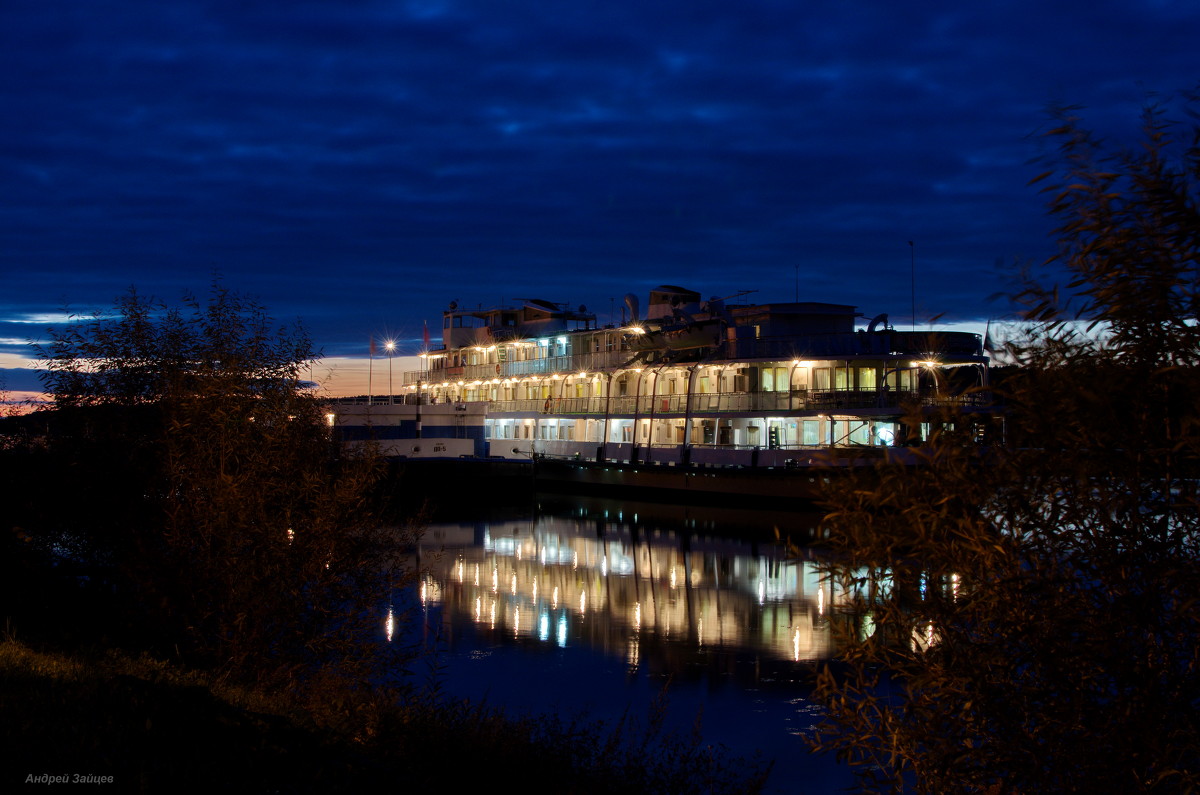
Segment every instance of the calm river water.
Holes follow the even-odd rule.
[[[769,786],[770,793],[832,793],[853,782],[849,771],[829,758],[810,756],[802,741],[821,716],[809,697],[814,667],[833,652],[827,614],[837,596],[818,578],[812,553],[788,554],[775,533],[806,544],[818,516],[556,497],[504,518],[436,523],[428,528],[420,548],[423,574],[417,587],[424,644],[437,650],[442,684],[447,693],[483,700],[512,712],[582,714],[612,722],[626,712],[643,719],[668,682],[669,724],[689,731],[700,714],[704,740],[738,755],[775,759]]]

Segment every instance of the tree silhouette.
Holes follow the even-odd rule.
[[[1006,444],[986,449],[972,447],[965,431],[971,418],[949,409],[932,416],[915,409],[909,421],[939,426],[918,467],[887,465],[838,485],[829,494],[827,525],[837,562],[826,574],[852,593],[852,609],[834,619],[847,648],[842,663],[824,671],[818,690],[830,712],[815,744],[860,765],[862,784],[874,791],[911,786],[922,792],[1184,791],[1200,787],[1200,521],[1196,489],[1200,470],[1200,327],[1197,316],[1200,279],[1200,127],[1172,123],[1161,105],[1146,111],[1141,149],[1116,152],[1088,132],[1071,109],[1059,111],[1049,138],[1059,145],[1035,183],[1045,184],[1061,245],[1049,268],[1067,276],[1061,287],[1027,270],[1019,293],[1024,333],[1007,350],[1018,366],[996,389]]]
[[[131,290],[110,310],[51,331],[51,342],[40,350],[44,381],[56,405],[50,425],[55,476],[67,479],[83,510],[66,515],[50,510],[45,525],[84,536],[86,548],[108,563],[162,646],[180,649],[189,662],[217,667],[227,675],[274,685],[341,677],[359,681],[379,676],[389,663],[378,641],[390,592],[406,576],[400,555],[410,535],[380,523],[374,497],[381,464],[369,449],[351,457],[331,440],[321,402],[300,378],[317,357],[300,326],[276,326],[260,303],[216,283],[204,301],[187,294],[179,306],[170,306]]]

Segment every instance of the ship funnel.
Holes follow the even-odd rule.
[[[624,296],[624,301],[629,311],[629,321],[631,324],[639,322],[640,318],[639,311],[639,301],[636,295],[629,293]]]

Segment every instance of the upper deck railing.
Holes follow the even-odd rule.
[[[403,375],[403,385],[407,386],[421,383],[466,382],[529,376],[615,370],[631,360],[632,354],[627,351],[602,351],[570,355],[550,356],[544,358],[451,367],[440,367],[415,371],[406,371]]]
[[[842,410],[879,408],[894,409],[907,405],[986,405],[984,394],[948,396],[910,392],[863,390],[841,390],[819,391],[794,390],[790,392],[711,393],[692,395],[690,413],[703,415],[726,413],[780,413],[802,411],[836,412]],[[530,413],[569,416],[617,416],[684,415],[688,414],[687,395],[677,395],[593,397],[557,397],[489,402],[489,414]]]
[[[732,360],[775,359],[841,359],[865,357],[926,359],[933,357],[983,357],[983,343],[980,335],[968,332],[906,332],[888,329],[882,331],[868,332],[864,330],[848,333],[757,338],[749,337],[727,341],[719,358]]]
[[[937,405],[990,406],[991,396],[985,391],[951,395],[929,392],[862,390],[800,390],[787,392],[698,393],[691,396],[691,414],[816,411],[831,412],[876,408],[894,409],[909,405],[933,406]],[[424,395],[410,394],[391,396],[383,395],[336,398],[330,402],[344,404],[374,404],[434,405],[448,402],[487,403],[489,414],[519,413],[570,416],[618,416],[685,415],[689,412],[687,395],[562,397],[485,401],[447,401]]]
[[[983,360],[982,338],[977,334],[966,332],[904,332],[889,329],[885,331],[725,340],[717,349],[707,349],[702,355],[704,364],[714,366],[737,361],[793,361],[797,359],[851,360],[867,357],[887,360],[904,359],[948,358],[958,361]],[[643,352],[640,356],[630,351],[588,351],[529,359],[450,367],[437,367],[404,372],[402,384],[407,386],[423,383],[466,382],[561,373],[611,371],[634,366],[653,366],[662,361],[663,352],[655,351]],[[695,364],[695,356],[692,361],[678,363],[681,368]]]

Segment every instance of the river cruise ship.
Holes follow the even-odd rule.
[[[453,304],[443,313],[442,344],[421,354],[422,369],[404,373],[400,394],[344,401],[331,408],[330,420],[348,440],[373,437],[388,455],[400,457],[552,458],[619,465],[764,468],[801,466],[833,451],[859,452],[919,443],[930,429],[904,425],[910,406],[972,400],[971,385],[986,385],[987,363],[980,335],[962,332],[901,331],[889,325],[886,314],[868,320],[854,306],[814,302],[752,303],[741,297],[703,300],[698,292],[670,285],[653,289],[643,312],[637,297],[626,295],[621,324],[599,325],[593,312],[540,300],[525,300],[520,306],[466,309]]]

